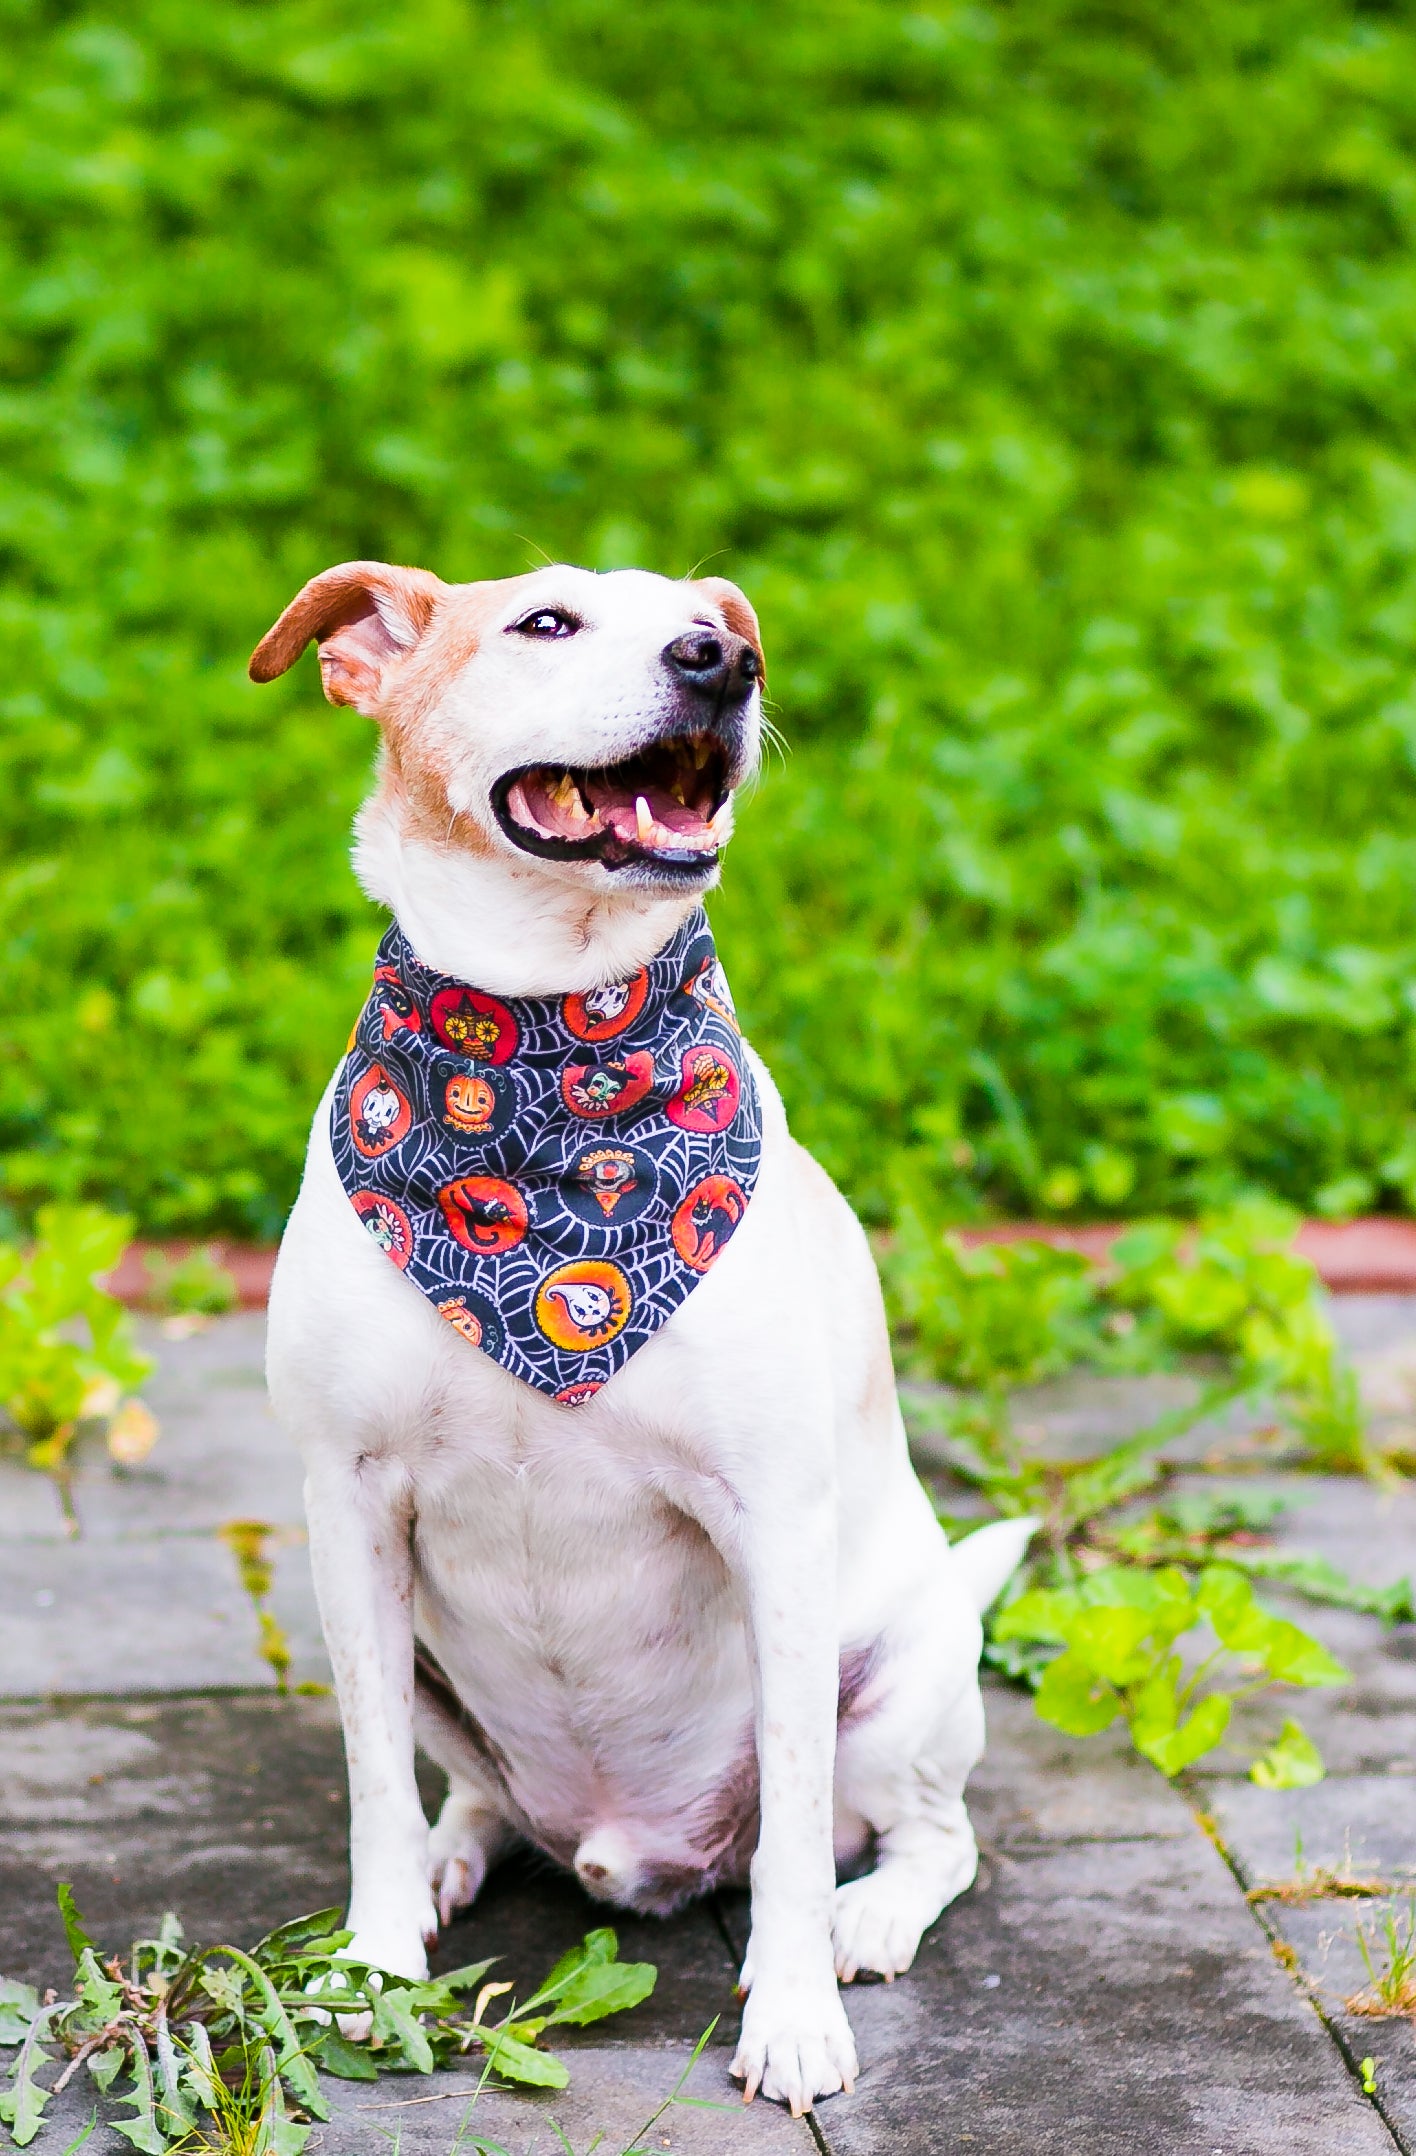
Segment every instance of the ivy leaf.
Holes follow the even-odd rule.
[[[1285,1720],[1280,1736],[1256,1758],[1250,1769],[1250,1779],[1261,1788],[1273,1790],[1293,1789],[1311,1786],[1324,1779],[1326,1770],[1320,1751],[1295,1720]]]
[[[1077,1736],[1096,1734],[1110,1726],[1122,1711],[1122,1704],[1115,1692],[1098,1680],[1094,1673],[1069,1650],[1048,1665],[1036,1695],[1036,1710],[1040,1717],[1065,1733]]]
[[[1024,1593],[1004,1608],[992,1621],[991,1631],[993,1638],[1002,1641],[1015,1639],[1065,1644],[1068,1628],[1081,1604],[1074,1590],[1033,1589]]]
[[[1299,1627],[1282,1619],[1271,1619],[1271,1635],[1264,1651],[1267,1670],[1275,1680],[1310,1687],[1335,1685],[1350,1680],[1351,1672],[1318,1642]]]
[[[1231,1695],[1219,1691],[1203,1699],[1185,1722],[1178,1723],[1169,1730],[1143,1736],[1133,1723],[1133,1735],[1137,1748],[1168,1777],[1172,1777],[1217,1746],[1222,1741],[1228,1726],[1232,1705]]]

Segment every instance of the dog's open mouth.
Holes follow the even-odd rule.
[[[507,774],[493,788],[493,806],[503,833],[523,850],[552,859],[594,858],[610,869],[648,862],[672,874],[700,875],[715,862],[723,834],[721,817],[729,792],[728,756],[721,742],[712,736],[694,733],[659,741],[620,763],[599,769],[535,764]]]

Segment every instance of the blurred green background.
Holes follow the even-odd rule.
[[[372,754],[367,722],[321,702],[313,659],[264,692],[243,674],[253,642],[309,573],[351,555],[417,562],[455,579],[518,572],[535,556],[735,576],[759,606],[787,755],[746,808],[713,916],[740,1001],[805,1137],[873,1220],[908,1182],[944,1217],[1188,1209],[1257,1186],[1331,1214],[1416,1203],[1416,10],[1324,0],[1026,0],[918,9],[881,0],[308,0],[130,0],[106,9],[0,1],[0,493],[4,926],[0,1149],[10,1209],[80,1192],[133,1208],[149,1231],[276,1232],[294,1190],[308,1118],[362,996],[378,925],[346,867],[347,830]]]

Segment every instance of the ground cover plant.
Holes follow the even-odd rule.
[[[488,1978],[489,1960],[417,1983],[346,1958],[350,1940],[334,1908],[284,1924],[247,1952],[232,1945],[188,1946],[175,1916],[165,1917],[158,1938],[136,1941],[126,1959],[105,1955],[88,1936],[67,1886],[58,1898],[74,1966],[70,1997],[40,1999],[33,1987],[0,1978],[0,2043],[18,2047],[0,2111],[14,2144],[25,2147],[39,2133],[49,2098],[83,2069],[101,2094],[130,2108],[108,2123],[144,2156],[210,2149],[228,2156],[299,2156],[316,2122],[330,2117],[319,2076],[374,2082],[381,2072],[431,2074],[438,2065],[470,2056],[499,2081],[551,2089],[567,2086],[569,2070],[539,2042],[546,2030],[588,2024],[636,2006],[653,1990],[653,1965],[619,1962],[614,1931],[593,1931],[521,2002],[509,1981]],[[65,2062],[52,2084],[39,2080],[56,2047]],[[664,2106],[681,2098],[682,2080]],[[347,2010],[332,2018],[330,2001]]]
[[[17,1453],[53,1479],[70,1535],[80,1528],[72,1497],[72,1447],[85,1424],[102,1431],[110,1457],[120,1466],[134,1466],[144,1459],[158,1436],[157,1421],[135,1391],[154,1366],[135,1348],[126,1311],[98,1282],[117,1262],[128,1242],[132,1222],[92,1205],[55,1204],[39,1209],[34,1239],[28,1243],[0,1241],[0,1452]]]
[[[363,721],[322,705],[310,663],[259,700],[242,673],[253,640],[312,570],[357,554],[427,562],[451,577],[505,574],[546,553],[681,572],[706,559],[748,585],[764,617],[776,714],[793,750],[746,811],[715,920],[746,1020],[784,1084],[798,1127],[873,1220],[889,1219],[902,1178],[941,1213],[1193,1210],[1255,1186],[1327,1212],[1408,1204],[1416,1187],[1414,1102],[1416,650],[1416,26],[1364,0],[941,4],[543,0],[210,1],[5,0],[0,106],[0,607],[8,663],[0,706],[0,875],[12,930],[1,950],[0,1141],[8,1203],[99,1196],[153,1229],[274,1234],[293,1192],[307,1119],[361,997],[378,924],[351,884],[343,848],[371,749]]]
[[[1308,1601],[1360,1610],[1387,1624],[1416,1620],[1410,1579],[1377,1588],[1352,1580],[1324,1558],[1273,1548],[1269,1535],[1287,1500],[1243,1479],[1274,1465],[1395,1479],[1410,1462],[1406,1451],[1377,1449],[1365,1424],[1354,1373],[1344,1365],[1310,1265],[1289,1248],[1298,1219],[1270,1202],[1249,1200],[1188,1228],[1172,1222],[1143,1223],[1117,1239],[1104,1266],[1036,1241],[971,1244],[927,1226],[909,1205],[882,1256],[904,1368],[945,1387],[905,1393],[911,1421],[946,1463],[954,1495],[941,1493],[941,1514],[952,1535],[967,1533],[980,1517],[1034,1517],[1040,1524],[1027,1562],[989,1621],[984,1661],[1034,1691],[1039,1715],[1077,1737],[1124,1724],[1137,1750],[1171,1777],[1224,1743],[1236,1703],[1271,1688],[1341,1684],[1349,1672],[1298,1624],[1262,1604],[1253,1585],[1266,1580]],[[1186,1402],[1094,1457],[1054,1457],[1018,1429],[1011,1401],[1018,1388],[1083,1364],[1117,1373],[1185,1369],[1192,1379]],[[1301,1787],[1323,1778],[1323,1759],[1300,1723],[1289,1714],[1250,1764],[1251,1779],[1269,1789]],[[1206,1456],[1188,1462],[1178,1443],[1202,1424],[1215,1426]],[[1187,1463],[1215,1474],[1198,1488],[1173,1486]],[[1242,1406],[1252,1424],[1226,1439],[1224,1417]]]

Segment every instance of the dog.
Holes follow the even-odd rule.
[[[751,1921],[734,2076],[797,2114],[854,2082],[857,2054],[837,1983],[907,1971],[923,1933],[977,1870],[963,1787],[983,1748],[979,1618],[1022,1557],[1032,1522],[997,1522],[950,1548],[908,1460],[877,1273],[862,1227],[824,1172],[792,1138],[769,1073],[748,1048],[728,1052],[726,985],[709,947],[680,1005],[716,1027],[718,1046],[688,1054],[679,1121],[713,1145],[741,1090],[761,1128],[750,1201],[743,1185],[684,1241],[692,1289],[605,1381],[552,1396],[496,1360],[498,1314],[470,1294],[435,1302],[401,1271],[412,1233],[395,1191],[352,1203],[331,1139],[338,1073],[315,1116],[303,1182],[280,1249],[270,1300],[268,1375],[273,1408],[303,1455],[313,1574],[344,1727],[351,1805],[351,1954],[412,1978],[426,1972],[426,1947],[518,1840],[571,1868],[592,1897],[633,1910],[666,1912],[724,1880],[751,1883]],[[504,1087],[500,1041],[522,998],[565,999],[583,1039],[623,1024],[633,986],[697,917],[761,751],[764,660],[754,609],[732,583],[552,566],[500,581],[452,585],[421,569],[353,561],[309,581],[256,648],[252,678],[275,679],[316,640],[325,696],[378,722],[377,778],[356,822],[355,872],[424,966],[454,985],[461,1071]],[[590,1092],[564,1113],[600,1117],[642,1097],[649,1057],[618,1056],[613,1042],[579,1051]],[[588,1266],[538,1306],[552,1335],[623,1322],[600,1270]],[[429,1021],[395,993],[373,1047],[419,1046]],[[447,1772],[447,1797],[430,1831],[414,1779],[415,1744]],[[403,1124],[380,1093],[373,1153]],[[483,1232],[509,1240],[529,1216],[525,1207]],[[583,1128],[636,1139],[633,1118]]]

